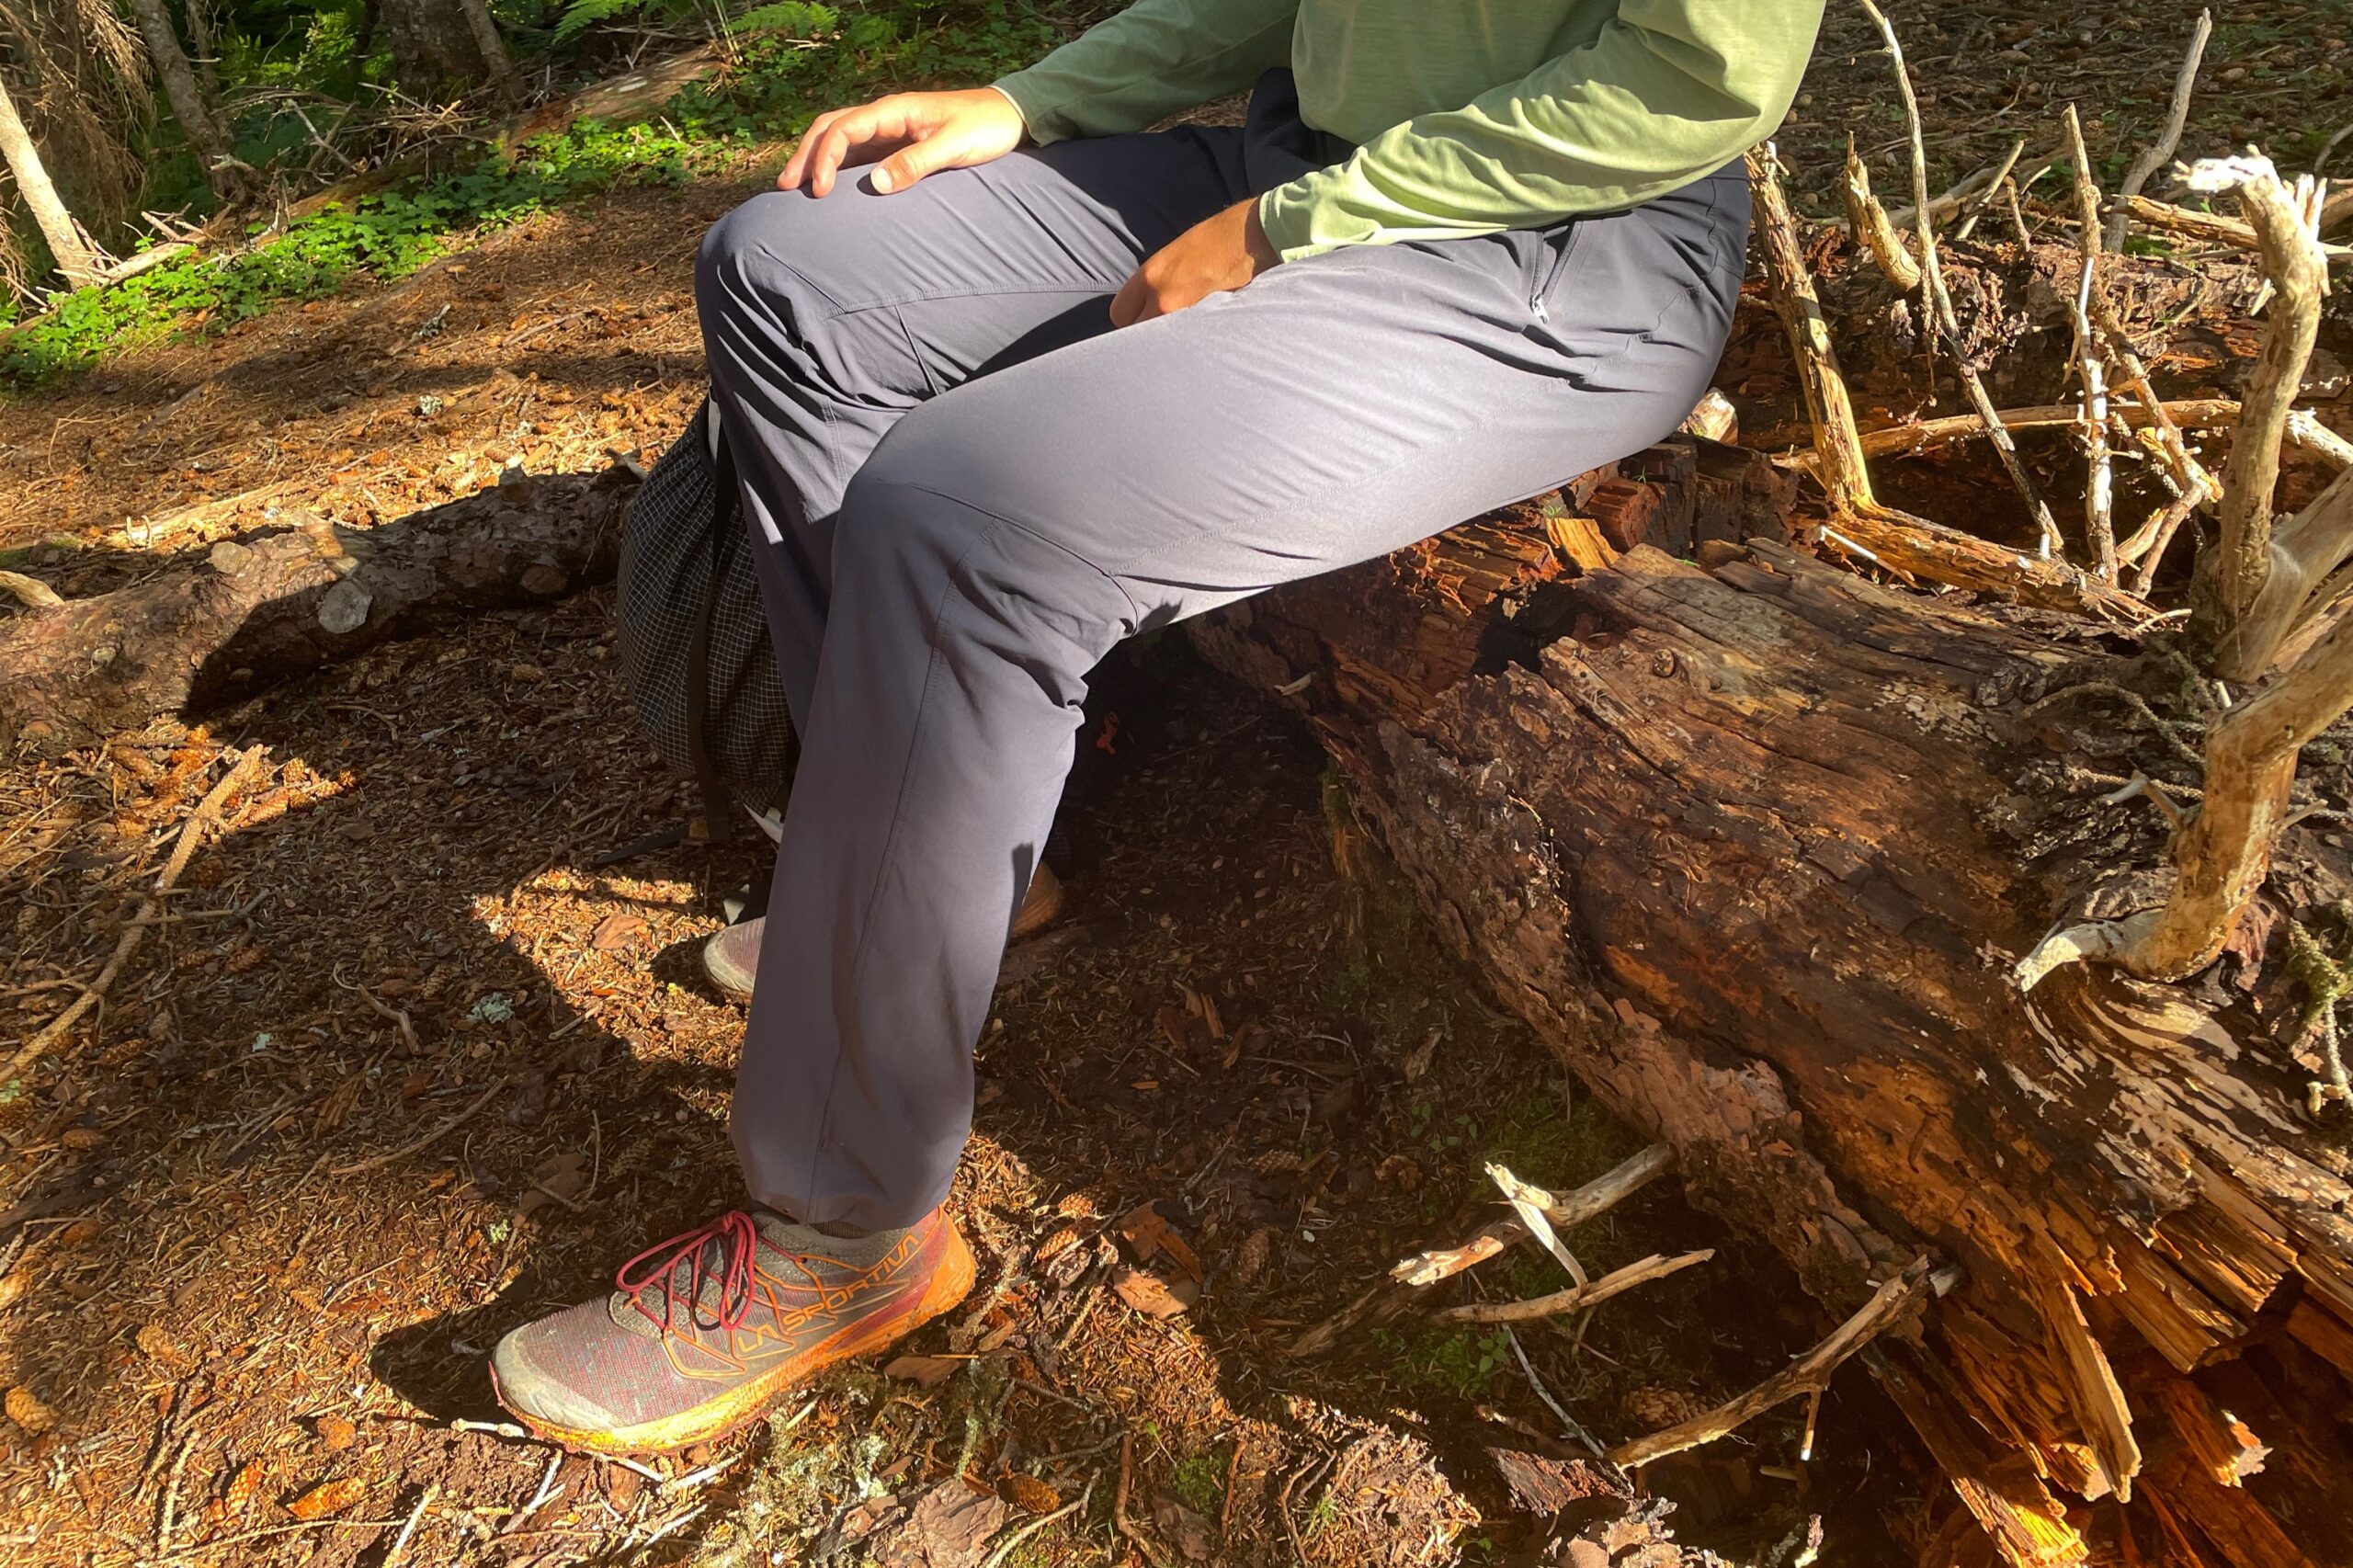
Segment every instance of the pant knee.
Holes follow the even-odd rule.
[[[928,627],[931,637],[972,653],[1017,662],[1057,689],[1083,694],[1082,676],[1113,643],[1134,630],[1132,605],[1115,581],[1036,528],[962,499],[952,474],[911,466],[890,452],[897,432],[850,483],[838,517],[835,543],[835,602],[888,603]]]
[[[756,323],[766,331],[783,324],[800,335],[828,315],[822,290],[809,279],[807,263],[823,252],[812,233],[822,221],[814,210],[821,206],[794,193],[769,192],[741,204],[710,225],[698,248],[695,274],[697,305],[706,328],[733,323]]]

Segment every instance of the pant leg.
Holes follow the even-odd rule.
[[[764,599],[791,710],[806,741],[832,580],[836,518],[844,489],[890,428],[913,407],[982,373],[1108,328],[1108,300],[1142,258],[1194,222],[1245,194],[1241,132],[1193,127],[1165,134],[1074,142],[1015,154],[975,170],[942,172],[904,192],[880,196],[861,178],[820,199],[803,190],[766,192],[728,213],[707,233],[697,260],[698,302],[722,425],[736,455],[746,517],[767,547],[755,552]]]
[[[1273,269],[1239,292],[1069,347],[964,386],[905,416],[850,481],[840,507],[829,622],[784,841],[734,1105],[734,1138],[755,1195],[809,1220],[877,1227],[909,1222],[945,1195],[971,1123],[971,1048],[983,1026],[1007,926],[1056,808],[1091,667],[1121,637],[1402,546],[1664,437],[1704,392],[1728,331],[1743,269],[1748,192],[1738,166],[1628,213],[1545,232],[1344,250]]]

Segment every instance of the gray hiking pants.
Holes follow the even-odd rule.
[[[716,399],[737,460],[772,638],[801,739],[733,1104],[731,1129],[753,1197],[801,1220],[876,1229],[909,1223],[944,1198],[972,1123],[972,1062],[1010,926],[1057,808],[1092,667],[1120,640],[1289,582],[1385,553],[1664,437],[1704,392],[1727,335],[1744,268],[1749,193],[1738,165],[1631,211],[1532,231],[1345,249],[1284,266],[1173,315],[1111,330],[1108,301],[1140,262],[1202,218],[1348,152],[1298,120],[1287,72],[1262,80],[1247,124],[1060,142],[881,196],[861,179],[820,200],[801,191],[761,194],[715,223],[700,248],[696,286]]]

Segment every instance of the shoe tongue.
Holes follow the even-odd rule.
[[[855,1238],[836,1238],[763,1207],[749,1210],[761,1246],[775,1253],[835,1261],[855,1267],[865,1267],[882,1257],[907,1233],[904,1227]],[[694,1252],[681,1255],[668,1275],[676,1327],[687,1327],[688,1292],[694,1290],[697,1264],[702,1270],[701,1286],[691,1312],[697,1324],[709,1328],[721,1312],[729,1244],[725,1236],[711,1236]],[[664,1310],[662,1283],[658,1279],[633,1300],[630,1292],[615,1290],[608,1299],[608,1315],[615,1324],[642,1337],[659,1338]],[[780,1260],[767,1259],[772,1273]]]

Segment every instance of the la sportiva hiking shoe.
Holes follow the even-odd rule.
[[[719,990],[736,1002],[748,1003],[753,992],[765,916],[728,926],[706,940],[701,951],[704,973]],[[1051,869],[1040,863],[1008,936],[1008,943],[1017,943],[1043,929],[1059,916],[1064,899],[1063,888]]]
[[[824,1367],[893,1343],[950,1309],[969,1292],[976,1274],[973,1255],[943,1211],[936,1210],[907,1229],[851,1240],[832,1238],[767,1210],[734,1210],[640,1254],[618,1272],[615,1291],[535,1321],[506,1335],[492,1353],[492,1379],[500,1403],[534,1434],[574,1449],[600,1454],[665,1453],[723,1436],[767,1414],[798,1386]]]

